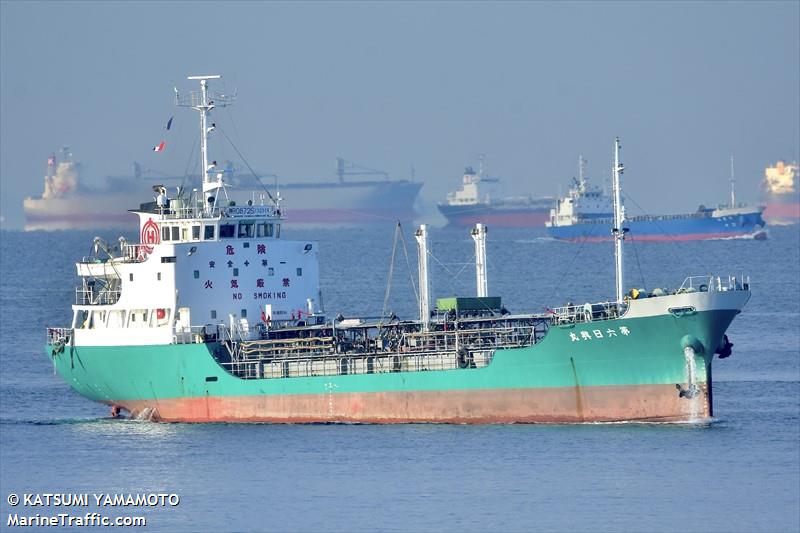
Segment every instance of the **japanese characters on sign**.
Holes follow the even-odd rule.
[[[632,333],[627,326],[620,326],[617,328],[583,330],[578,332],[570,332],[569,336],[572,342],[588,341],[613,337],[617,337],[619,335],[627,337]]]

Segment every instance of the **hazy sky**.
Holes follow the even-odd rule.
[[[253,168],[279,173],[283,182],[332,177],[336,155],[406,178],[413,163],[425,200],[436,201],[459,183],[463,168],[484,152],[488,171],[506,178],[509,192],[552,194],[565,189],[582,152],[588,159],[590,176],[608,177],[614,135],[622,137],[626,191],[650,213],[693,209],[728,198],[729,156],[735,156],[739,195],[756,201],[764,166],[780,158],[798,159],[800,138],[800,2],[407,2],[292,2],[12,2],[0,1],[0,176],[4,227],[21,227],[23,197],[41,194],[47,156],[67,144],[85,167],[84,182],[98,185],[106,175],[131,173],[133,160],[162,172],[184,173],[195,133],[196,113],[172,107],[173,86],[186,90],[195,87],[184,78],[193,74],[221,74],[225,90],[239,90],[236,105],[218,116]],[[164,122],[176,115],[165,154],[151,151],[164,136]],[[225,157],[231,151],[220,142],[211,148]]]

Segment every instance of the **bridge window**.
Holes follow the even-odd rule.
[[[280,238],[281,226],[280,224],[276,224],[275,236],[276,238]]]
[[[215,226],[211,225],[208,225],[204,226],[204,240],[213,240],[214,238],[215,231]]]
[[[165,226],[163,227],[162,228],[162,240],[165,241],[169,241],[170,239],[170,231],[169,227]]]
[[[175,241],[180,240],[179,228],[178,226],[174,226],[172,227],[171,228],[171,240]]]
[[[216,319],[217,317],[217,311],[215,310],[211,310],[210,315],[211,315],[211,319]]]
[[[188,240],[188,228],[186,227],[182,227],[181,230],[181,240],[186,241]]]
[[[233,238],[235,234],[235,225],[231,224],[224,224],[220,225],[219,236],[221,238]]]
[[[192,226],[192,239],[195,240],[199,240],[200,238],[200,226],[198,225],[194,225],[196,226]]]
[[[252,238],[254,235],[254,222],[243,222],[239,224],[239,228],[238,237],[241,238]]]
[[[257,236],[261,238],[264,237],[272,237],[274,230],[273,224],[264,222],[260,222],[258,225],[258,229]]]

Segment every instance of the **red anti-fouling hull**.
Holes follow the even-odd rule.
[[[332,422],[345,423],[402,423],[417,422],[440,423],[561,423],[629,421],[670,421],[708,418],[712,415],[706,386],[702,386],[700,393],[693,400],[682,397],[674,385],[637,385],[633,386],[561,387],[535,389],[420,391],[367,393],[338,393],[305,395],[218,396],[148,400],[121,401],[116,404],[130,411],[134,416],[144,414],[158,420],[170,422],[233,422],[300,423]]]

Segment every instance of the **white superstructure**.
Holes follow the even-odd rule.
[[[154,186],[155,200],[134,211],[139,218],[140,244],[130,244],[121,239],[118,247],[112,248],[96,238],[93,255],[76,264],[82,283],[76,292],[73,325],[75,345],[142,345],[199,342],[208,337],[219,338],[227,336],[244,340],[258,337],[258,331],[279,322],[321,320],[317,243],[307,241],[285,241],[280,239],[282,216],[277,202],[242,206],[226,200],[224,174],[215,170],[215,163],[208,163],[208,136],[215,127],[206,125],[209,112],[226,98],[208,91],[207,82],[219,76],[190,77],[201,81],[201,91],[192,93],[185,99],[175,98],[180,106],[184,102],[201,113],[201,155],[205,169],[202,193],[194,192],[186,198],[179,193],[171,198],[163,186]]]
[[[579,219],[592,218],[610,218],[613,213],[613,199],[599,187],[589,184],[588,179],[585,175],[586,160],[580,155],[579,162],[579,179],[574,179],[574,183],[566,196],[559,198],[556,208],[550,210],[550,220],[546,222],[547,227],[571,225],[577,223]]]
[[[462,183],[460,188],[447,194],[446,200],[446,204],[450,206],[470,206],[480,204],[491,204],[497,194],[496,188],[499,183],[499,179],[486,176],[483,172],[483,165],[481,160],[481,165],[478,173],[470,166],[466,168],[462,177]]]

